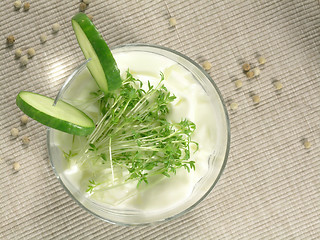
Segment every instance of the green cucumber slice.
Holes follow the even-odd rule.
[[[95,125],[92,119],[88,117],[85,113],[71,105],[61,100],[59,100],[55,106],[53,106],[54,100],[48,97],[38,94],[30,92],[22,91],[16,96],[16,103],[19,108],[27,115],[37,121],[45,125],[50,127],[70,134],[86,136],[93,132]]]
[[[122,83],[119,70],[112,54],[108,46],[105,41],[102,37],[86,14],[82,13],[77,13],[72,19],[72,25],[79,44],[86,59],[92,58],[87,65],[88,69],[102,91],[106,93],[109,91],[112,91],[120,87]]]

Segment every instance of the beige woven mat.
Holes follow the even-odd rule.
[[[49,164],[46,147],[45,127],[31,120],[27,127],[20,127],[19,118],[22,114],[15,105],[15,97],[20,90],[30,90],[53,97],[67,77],[84,59],[73,34],[70,19],[78,10],[79,0],[59,1],[30,0],[31,6],[28,12],[13,10],[14,0],[3,0],[0,5],[0,119],[1,123],[0,136],[0,239],[320,239],[320,99],[320,7],[318,1],[188,1],[129,1],[93,0],[85,12],[93,15],[94,21],[110,46],[140,42],[161,45],[180,51],[200,63],[208,59],[213,66],[209,73],[219,87],[226,102],[236,101],[239,105],[237,111],[231,111],[229,106],[232,139],[230,155],[226,169],[217,186],[204,201],[188,214],[173,221],[155,226],[133,228],[117,226],[100,221],[79,207],[66,193],[56,179]],[[257,66],[257,55],[264,55],[267,61],[258,78],[247,80],[241,69],[241,63],[245,60]],[[37,54],[29,62],[26,68],[21,68],[14,56],[14,50],[19,47],[24,50],[29,47],[35,48]],[[6,37],[12,33],[17,39],[13,48],[6,47]],[[10,130],[14,126],[20,130],[20,136],[16,139],[10,138]],[[261,100],[260,104],[252,105],[251,93],[259,94]],[[58,34],[52,34],[51,25],[59,22],[62,28]],[[31,140],[29,147],[22,147],[21,138],[27,134]],[[277,92],[272,83],[278,79],[283,85],[283,89]],[[13,161],[21,163],[21,170],[15,174],[12,168]],[[48,34],[48,42],[40,44],[39,36],[42,32]],[[234,79],[242,79],[243,88],[235,90]],[[176,17],[177,23],[175,28],[169,26],[170,15]],[[308,139],[311,144],[311,149],[304,149],[303,139]]]

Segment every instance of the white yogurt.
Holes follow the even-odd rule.
[[[204,90],[197,82],[189,71],[177,63],[163,56],[152,53],[136,51],[122,53],[115,53],[114,56],[122,75],[129,69],[133,76],[145,82],[149,80],[154,85],[159,82],[160,76],[160,72],[164,73],[165,79],[164,83],[168,90],[177,97],[169,107],[170,111],[169,117],[169,121],[179,122],[183,119],[187,118],[196,124],[196,129],[192,137],[193,140],[199,143],[199,149],[196,153],[191,152],[191,159],[195,161],[195,171],[191,170],[189,174],[185,169],[178,169],[177,174],[168,178],[164,177],[151,179],[148,185],[143,185],[137,189],[136,183],[132,183],[103,192],[96,195],[94,200],[121,209],[133,209],[147,211],[161,211],[173,208],[188,198],[197,182],[205,175],[208,170],[208,160],[213,151],[216,137],[215,120],[212,103]],[[97,88],[91,76],[86,69],[72,85],[65,94],[64,98],[71,100],[76,98],[78,100],[85,99],[89,96],[88,92]],[[89,177],[79,170],[76,166],[68,166],[66,163],[65,167],[64,176],[76,187],[85,193]],[[56,136],[55,142],[67,153],[72,139],[70,135],[59,132]],[[89,115],[94,117],[95,107],[86,105],[84,111],[89,111]]]

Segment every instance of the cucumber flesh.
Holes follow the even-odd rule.
[[[86,14],[82,13],[77,13],[72,19],[72,25],[79,44],[82,51],[87,60],[91,57],[91,61],[87,65],[88,69],[102,91],[106,93],[109,91],[112,91],[120,87],[122,83],[119,70],[112,54],[108,46],[105,41],[102,37]]]
[[[92,119],[88,117],[85,113],[73,106],[61,100],[59,100],[55,106],[53,106],[54,100],[45,96],[38,94],[30,92],[22,91],[17,95],[16,99],[16,103],[19,108],[27,115],[37,121],[49,127],[65,132],[76,135],[80,135],[84,136],[88,135],[94,131],[95,125]]]

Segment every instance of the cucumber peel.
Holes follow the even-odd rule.
[[[19,108],[27,115],[33,119],[49,127],[71,134],[85,136],[91,134],[95,128],[95,125],[92,119],[88,117],[85,113],[73,106],[61,100],[59,100],[55,106],[53,106],[54,100],[48,97],[38,94],[30,92],[22,91],[16,96],[16,103]]]
[[[120,87],[122,83],[119,70],[112,54],[108,46],[103,38],[86,14],[82,13],[77,13],[72,19],[72,25],[79,44],[82,51],[87,60],[91,57],[91,61],[88,62],[87,67],[93,77],[102,91],[106,93],[109,91],[112,91]]]

